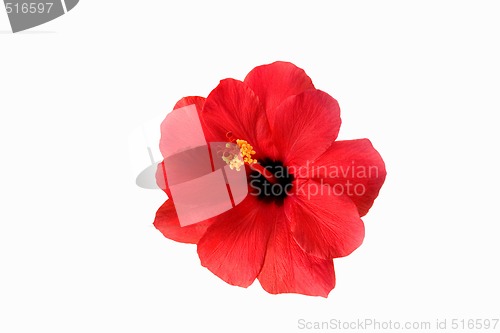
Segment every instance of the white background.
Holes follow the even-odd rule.
[[[84,0],[65,16],[25,33],[11,34],[6,12],[0,9],[0,332],[297,332],[297,320],[319,321],[370,318],[379,320],[435,322],[436,318],[496,318],[500,317],[499,223],[499,138],[500,87],[499,6],[496,1],[395,1],[237,2],[96,1]],[[268,295],[257,282],[247,289],[229,286],[200,266],[195,247],[166,240],[152,225],[154,214],[165,198],[163,192],[142,190],[134,185],[128,158],[130,133],[145,121],[166,114],[180,96],[208,94],[223,77],[242,79],[252,67],[277,60],[289,60],[306,70],[317,87],[332,94],[341,104],[343,123],[339,139],[370,138],[386,162],[389,176],[366,221],[366,242],[350,256],[336,261],[337,286],[328,299],[291,295]]]

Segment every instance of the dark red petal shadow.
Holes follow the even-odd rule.
[[[285,202],[285,212],[291,223],[291,229],[296,241],[305,252],[323,259],[329,259],[347,256],[362,244],[364,237],[364,223],[360,218],[356,206],[347,196],[339,196],[332,194],[330,186],[321,184],[312,180],[296,182],[298,190]]]
[[[261,271],[258,277],[260,283],[265,290],[271,294],[288,293],[295,293],[307,295],[327,297],[330,292],[335,286],[335,276],[333,260],[327,260],[316,257],[306,253],[301,249],[294,239],[290,230],[290,223],[281,211],[269,239],[265,260]]]
[[[346,190],[345,192],[357,206],[360,216],[366,215],[377,197],[386,177],[386,171],[384,161],[368,139],[353,140],[333,142],[329,149],[312,164],[309,172],[310,178],[323,180],[323,182],[337,187],[341,186]],[[352,191],[347,191],[348,185]]]

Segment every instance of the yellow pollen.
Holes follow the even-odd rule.
[[[253,148],[246,140],[242,140],[238,139],[236,141],[237,144],[240,148],[241,155],[243,156],[244,160],[245,163],[252,164],[257,163],[257,159],[252,159],[252,155],[256,154],[255,150]]]
[[[230,167],[232,170],[235,169],[239,172],[241,167],[246,163],[250,165],[258,162],[251,157],[256,153],[252,146],[246,141],[239,139],[235,141],[239,148],[239,152],[234,146],[227,142],[226,146],[227,150],[224,151],[222,158]]]

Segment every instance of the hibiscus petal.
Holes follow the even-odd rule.
[[[170,199],[172,197],[171,194],[170,190],[168,186],[168,180],[164,161],[163,161],[158,164],[156,174],[156,182],[159,188],[163,190],[167,195]]]
[[[232,79],[225,79],[213,90],[207,98],[202,113],[202,118],[204,126],[207,130],[206,134],[208,142],[224,142],[239,139],[248,141],[255,148],[257,160],[261,156],[273,157],[275,153],[272,143],[269,125],[267,117],[254,92],[243,82]]]
[[[269,239],[267,251],[263,267],[258,277],[260,283],[266,291],[273,294],[286,293],[297,293],[306,295],[327,297],[329,293],[335,286],[335,277],[333,261],[319,258],[306,253],[299,246],[296,242],[290,230],[289,222],[282,212],[279,219],[275,225],[272,233]]]
[[[161,134],[159,146],[161,152],[164,157],[171,156],[174,151],[191,146],[194,147],[205,144],[205,130],[199,116],[204,104],[204,98],[196,96],[189,96],[183,98],[176,103],[172,111],[168,114],[160,126]],[[187,108],[191,105],[195,105],[196,111],[192,108]]]
[[[217,217],[213,218],[214,222],[198,244],[198,252],[202,265],[229,284],[244,287],[251,285],[259,273],[263,263],[267,244],[273,221],[272,214],[267,212],[268,205],[263,205],[254,197],[248,196],[241,204]]]
[[[308,89],[314,89],[313,83],[305,71],[291,63],[279,61],[273,63],[256,67],[247,75],[244,81],[255,93],[258,97],[265,110],[271,110],[275,108],[288,97],[299,94]]]
[[[201,111],[205,102],[205,98],[198,96],[187,96],[179,100],[174,106],[173,111],[190,105],[195,105],[198,113],[198,115]],[[172,197],[169,190],[168,185],[167,178],[166,169],[164,161],[158,164],[156,175],[156,182],[160,189],[164,190],[167,194],[170,199]],[[167,155],[168,148],[167,145],[166,128],[167,122],[162,122],[161,127],[160,150],[163,156]]]
[[[278,151],[278,155],[283,164],[289,166],[301,166],[312,162],[323,153],[325,152],[338,135],[341,123],[339,106],[336,100],[326,93],[319,90],[307,90],[301,94],[290,97],[284,101],[275,109],[269,112],[269,117],[275,125],[272,130],[274,143]]]
[[[290,200],[285,200],[285,211],[291,222],[291,229],[295,239],[305,252],[324,259],[329,259],[347,256],[360,246],[364,238],[364,225],[354,204],[347,195],[334,195],[330,186],[321,184],[312,180],[296,182],[297,186],[296,192],[290,196]]]
[[[183,107],[194,104],[200,113],[202,109],[206,99],[204,97],[196,96],[188,96],[179,100],[175,105],[173,109],[177,109]]]
[[[365,216],[372,206],[386,178],[386,171],[384,162],[379,154],[368,139],[358,139],[360,140],[340,141],[334,142],[327,151],[312,164],[309,173],[309,178],[322,179],[323,183],[329,184],[335,188],[338,192],[343,191],[357,206],[360,216]]]
[[[189,226],[181,227],[178,219],[173,202],[170,198],[159,208],[156,214],[154,225],[165,237],[178,242],[196,244],[205,233],[207,229],[213,221],[212,220],[208,220]]]

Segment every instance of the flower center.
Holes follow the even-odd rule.
[[[250,167],[251,171],[248,178],[250,189],[250,194],[256,196],[266,202],[274,202],[281,205],[286,197],[292,189],[293,175],[289,174],[288,170],[281,161],[276,161],[269,159],[265,159],[260,163],[252,157],[256,153],[252,145],[245,140],[237,139],[235,144],[227,143],[223,151],[222,158],[231,168],[240,171],[241,167],[246,163]]]
[[[283,204],[284,200],[291,192],[293,185],[293,181],[294,177],[282,163],[281,161],[276,161],[269,159],[265,159],[258,165],[266,172],[262,172],[254,166],[252,166],[252,171],[249,176],[249,180],[250,194],[256,196],[263,201],[267,203],[273,202],[279,205]]]

